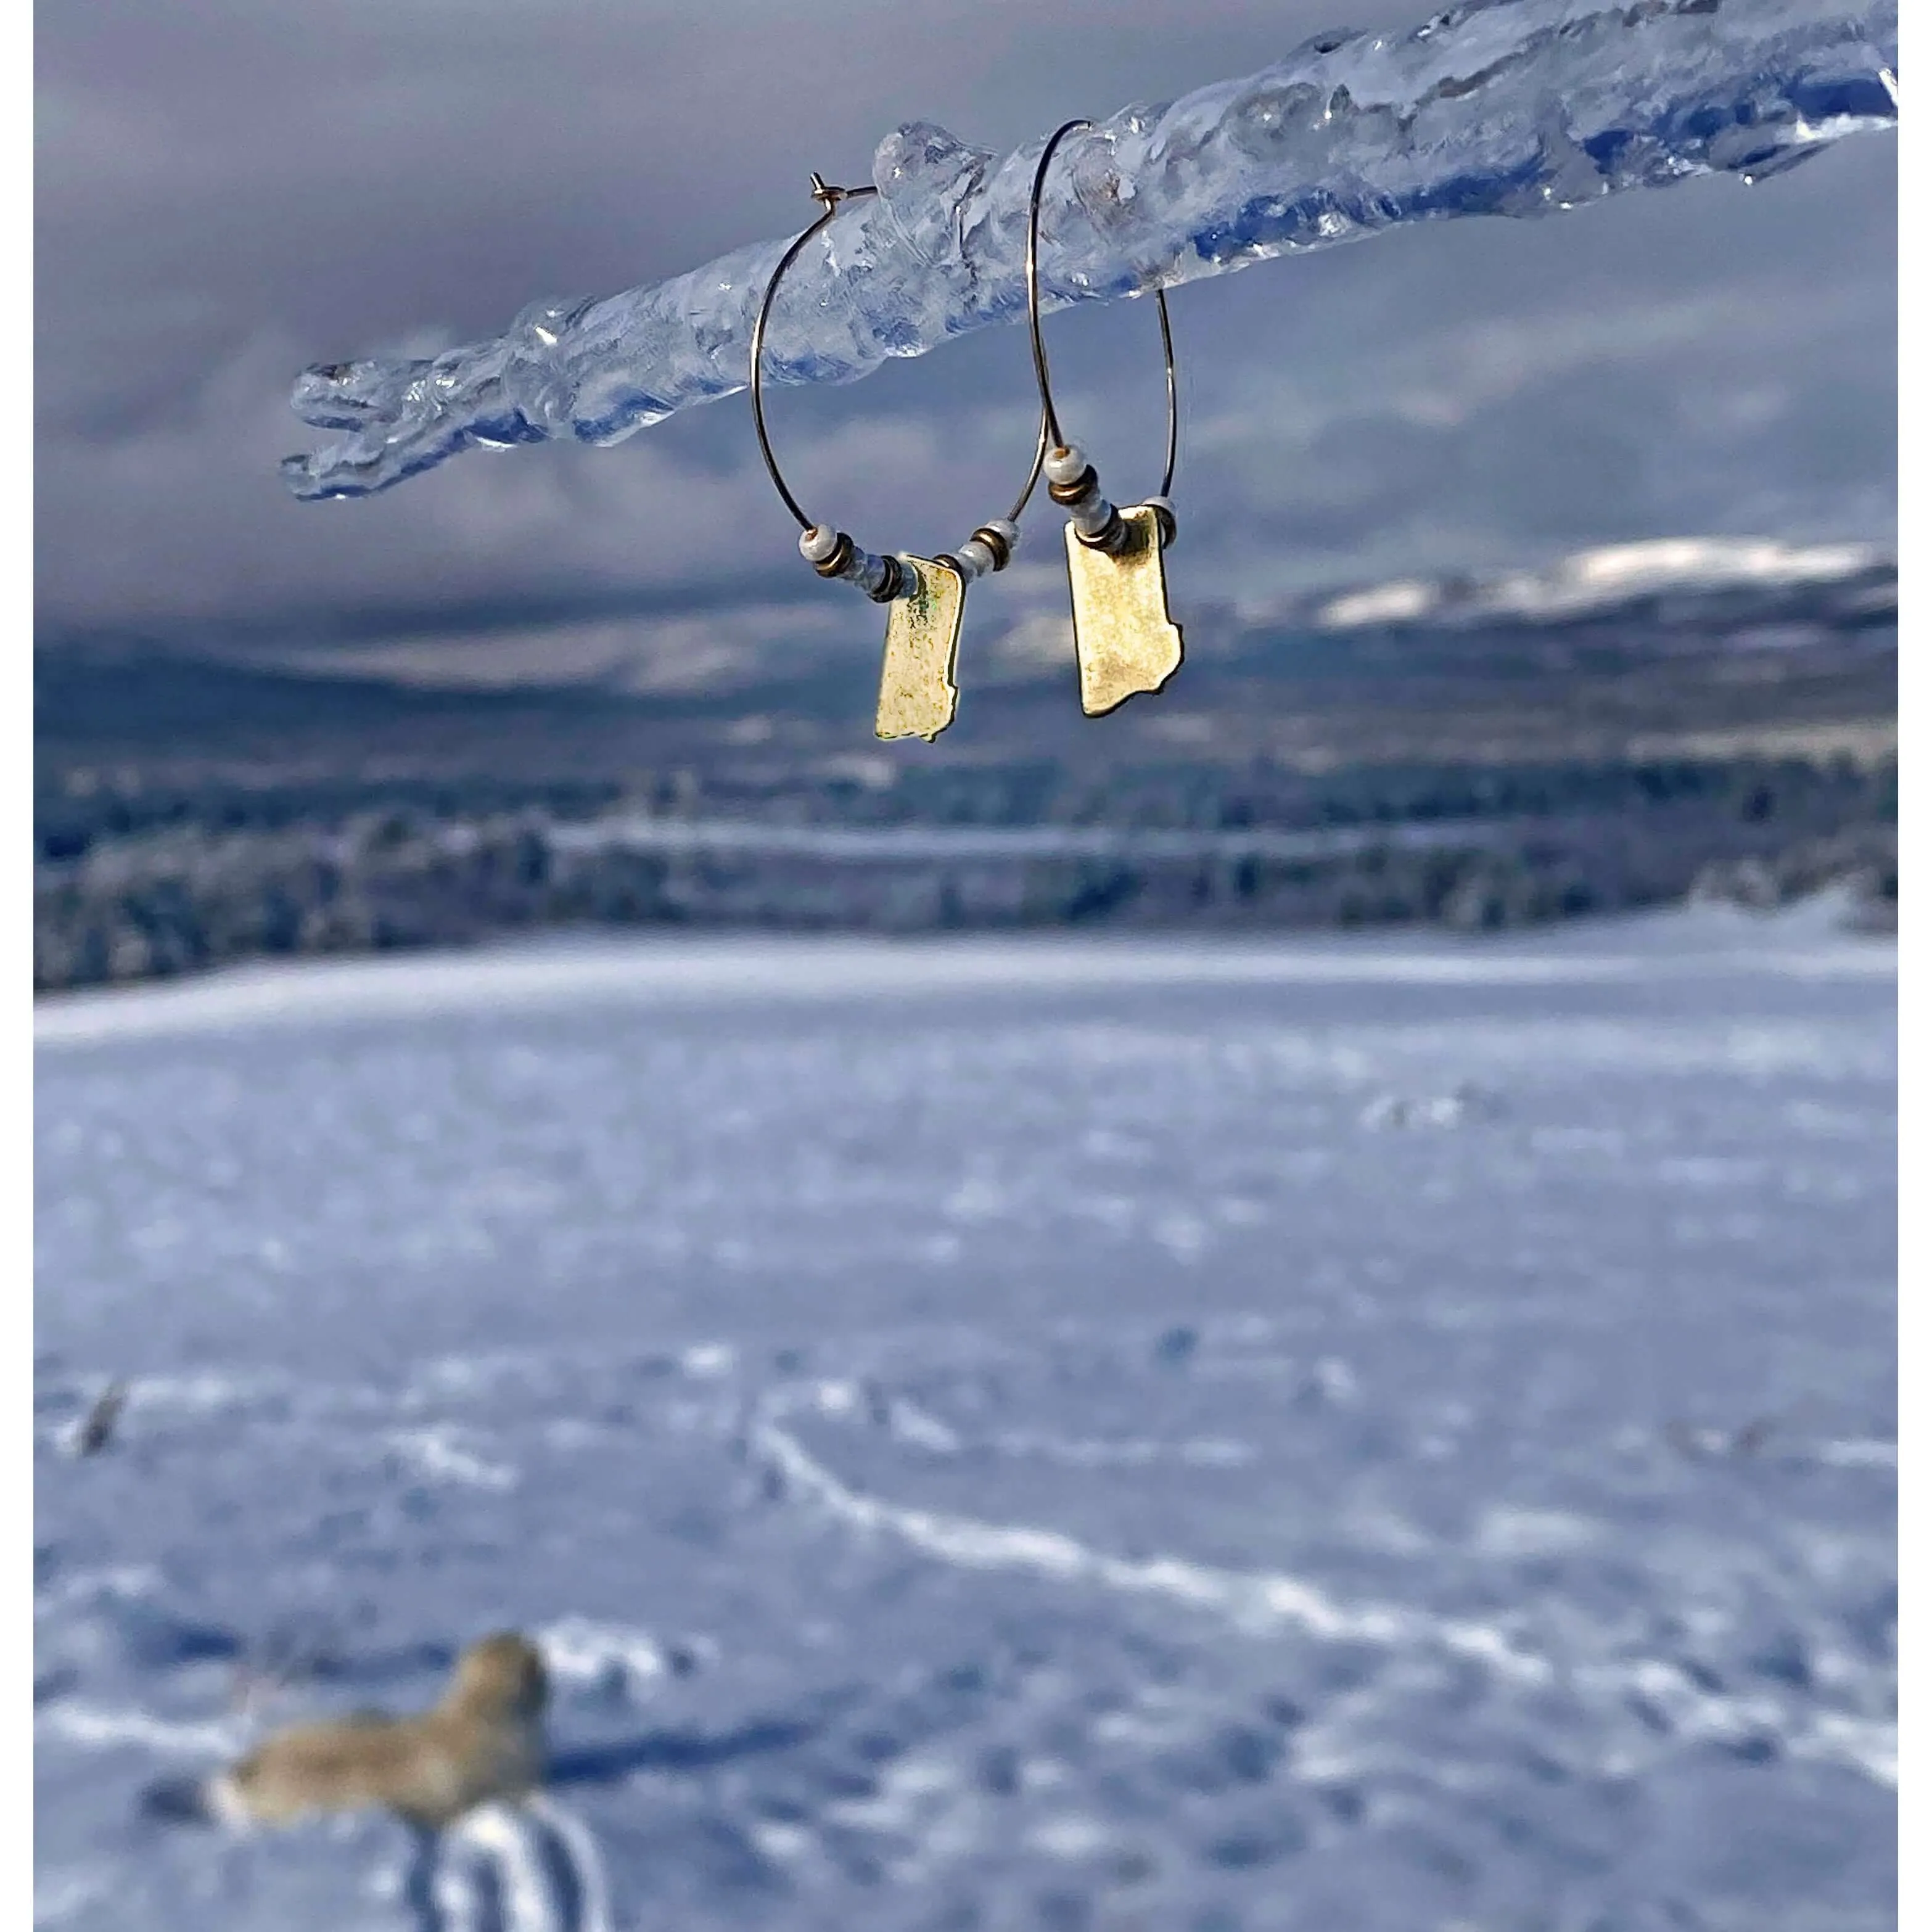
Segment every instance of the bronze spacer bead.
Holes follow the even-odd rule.
[[[814,570],[822,578],[833,579],[841,577],[850,562],[855,548],[854,541],[848,533],[841,531],[838,533],[836,543],[831,554],[824,560],[813,565]]]
[[[1003,570],[1010,561],[1011,549],[1008,541],[1000,532],[988,526],[981,526],[973,532],[974,538],[985,546],[992,556],[992,568],[994,572]]]

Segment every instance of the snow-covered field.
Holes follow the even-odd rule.
[[[1874,1932],[1894,1922],[1893,954],[1810,908],[1770,922],[1708,910],[1495,941],[609,943],[270,972],[42,1006],[38,1088],[38,1924],[145,1932],[772,1929],[1078,1932]],[[537,1634],[556,1676],[553,1788],[541,1816],[483,1815],[430,1862],[384,1818],[247,1838],[148,1816],[142,1795],[304,1714],[430,1700],[457,1646],[503,1624]],[[132,1393],[105,1452],[72,1454],[76,1424],[111,1376]]]

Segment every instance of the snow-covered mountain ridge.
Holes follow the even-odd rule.
[[[1448,625],[1562,623],[1630,615],[1669,622],[1740,601],[1779,608],[1798,622],[1808,616],[1858,625],[1896,618],[1897,560],[1876,545],[1848,542],[1799,544],[1760,538],[1676,536],[1593,548],[1570,554],[1541,569],[1524,569],[1492,577],[1401,578],[1298,600],[1292,614],[1321,629],[1334,631]]]

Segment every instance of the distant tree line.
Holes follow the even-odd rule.
[[[1109,826],[1198,830],[1298,829],[1631,812],[1698,803],[1721,815],[1804,821],[1890,821],[1895,816],[1896,766],[1834,758],[1669,758],[1517,764],[1384,764],[1315,773],[1262,760],[1236,768],[1190,761],[1130,766],[1096,777],[1070,771],[1052,759],[978,765],[902,766],[884,784],[842,776],[785,776],[766,782],[686,769],[536,782],[484,776],[423,778],[167,781],[137,770],[56,770],[35,799],[36,859],[43,864],[68,864],[98,848],[170,830],[214,834],[340,829],[392,819],[408,824],[476,824],[520,816],[563,824],[618,812],[836,825]]]
[[[1421,923],[1485,930],[1713,895],[1766,906],[1835,880],[1849,881],[1875,926],[1896,905],[1895,764],[1791,758],[1664,760],[1490,770],[1416,766],[1310,776],[1268,766],[1237,772],[1180,765],[1078,782],[1047,765],[917,771],[889,788],[828,784],[757,796],[676,779],[518,788],[502,783],[152,790],[68,787],[42,801],[35,902],[35,986],[44,991],[183,974],[234,961],[453,944],[534,927],[723,925],[904,931],[1096,926],[1332,928]],[[670,850],[630,836],[640,815],[860,826],[1100,826],[1211,832],[1355,830],[1329,849],[1288,852],[1178,850],[852,856],[745,843]]]

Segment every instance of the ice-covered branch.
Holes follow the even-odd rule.
[[[1166,106],[1129,108],[1064,145],[1042,208],[1042,274],[1047,305],[1121,298],[1431,218],[1538,214],[1718,170],[1756,178],[1788,166],[1844,134],[1896,125],[1897,0],[1474,0],[1405,33],[1324,34],[1250,78],[1209,86]],[[293,392],[297,412],[340,439],[284,465],[290,488],[305,499],[367,495],[464,450],[569,436],[598,446],[745,386],[751,323],[782,240],[751,245],[668,282],[603,299],[533,304],[504,336],[419,362],[370,360],[307,370]],[[873,160],[878,199],[854,203],[798,261],[779,292],[767,338],[769,380],[796,383],[854,380],[890,356],[917,356],[969,329],[1023,316],[1022,262],[1028,190],[1039,141],[1001,159],[929,124],[911,124],[886,137]]]

